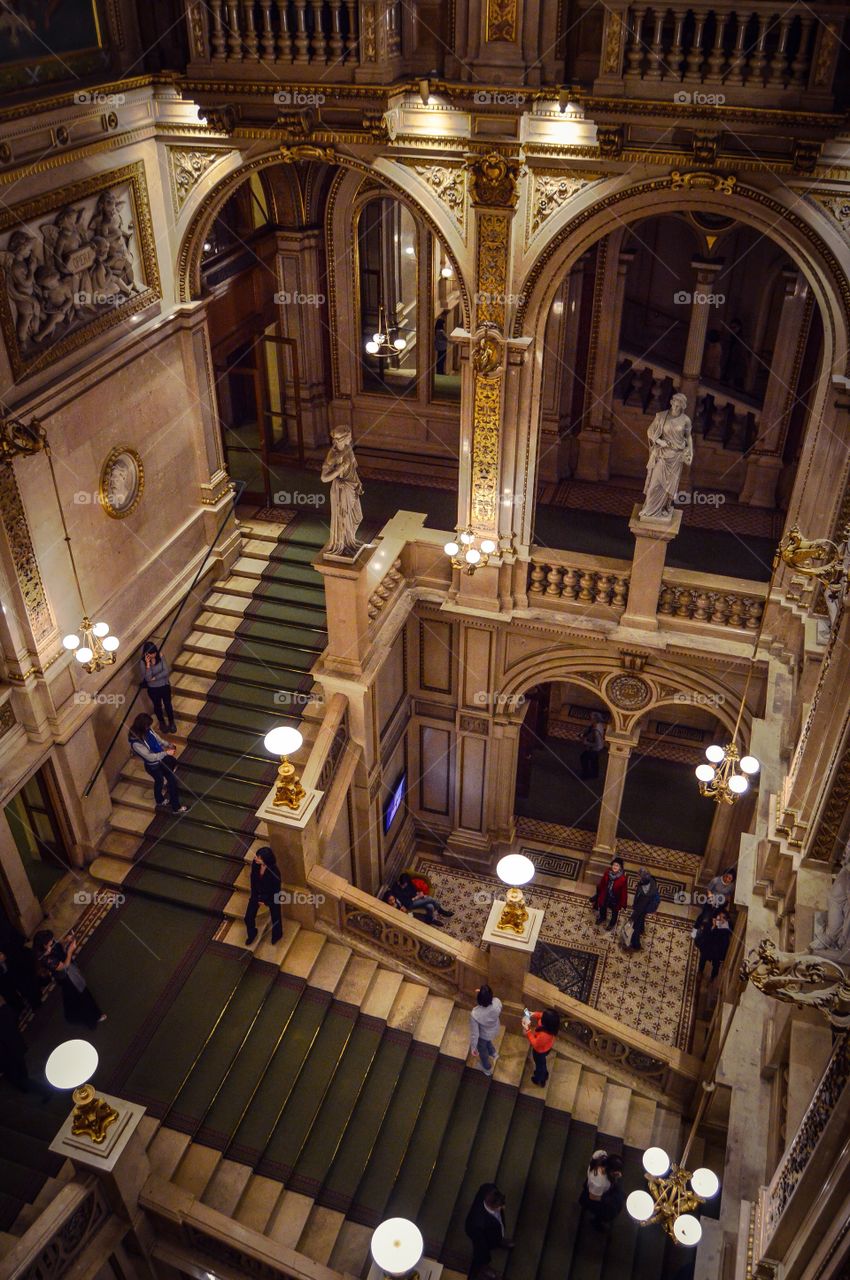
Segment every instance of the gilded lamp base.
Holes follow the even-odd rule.
[[[692,1175],[690,1171],[674,1164],[666,1175],[658,1178],[649,1174],[645,1175],[655,1207],[652,1217],[640,1225],[660,1224],[668,1235],[675,1241],[674,1223],[681,1214],[689,1214],[705,1202],[687,1185]]]
[[[525,931],[525,926],[528,919],[528,913],[522,891],[519,887],[507,888],[505,905],[499,918],[496,928],[503,931],[516,933],[521,936]]]
[[[273,804],[278,807],[285,807],[292,810],[299,809],[306,794],[294,767],[284,756],[281,761],[276,780],[276,789]]]
[[[72,1095],[75,1106],[72,1116],[72,1127],[71,1131],[74,1136],[85,1136],[96,1144],[101,1144],[105,1140],[108,1128],[118,1120],[120,1114],[103,1099],[97,1097],[93,1084],[84,1084],[73,1091]]]

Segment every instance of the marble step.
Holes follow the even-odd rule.
[[[44,1210],[52,1203],[56,1196],[65,1184],[74,1178],[74,1167],[70,1161],[66,1160],[57,1175],[46,1178],[45,1182],[32,1202],[26,1204],[22,1207],[10,1229],[12,1236],[20,1237],[25,1231],[29,1229]]]
[[[632,1089],[608,1080],[605,1086],[597,1126],[600,1135],[623,1138],[626,1132],[632,1093]]]

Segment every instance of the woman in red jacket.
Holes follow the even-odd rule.
[[[559,1014],[553,1009],[548,1009],[542,1012],[530,1012],[522,1023],[525,1034],[531,1045],[535,1068],[532,1077],[532,1083],[543,1087],[548,1079],[547,1056],[551,1050],[560,1025]]]
[[[627,879],[622,861],[615,858],[599,880],[596,893],[593,900],[597,910],[597,923],[602,926],[610,909],[611,919],[607,927],[608,931],[613,931],[616,927],[619,911],[627,906]]]

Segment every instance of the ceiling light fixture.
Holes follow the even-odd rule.
[[[740,757],[737,742],[752,671],[750,666],[731,740],[725,747],[718,744],[711,744],[705,751],[707,762],[699,764],[695,770],[701,794],[717,803],[734,804],[740,796],[748,791],[751,779],[759,772],[760,764],[754,755]]]
[[[380,359],[397,356],[407,347],[407,341],[401,335],[396,326],[391,327],[387,325],[384,305],[380,302],[378,313],[378,326],[371,339],[365,342],[365,349],[368,354]]]
[[[477,568],[486,566],[491,556],[498,552],[498,543],[490,537],[482,538],[469,527],[444,545],[444,552],[450,559],[453,567],[462,570],[468,574],[474,573]]]

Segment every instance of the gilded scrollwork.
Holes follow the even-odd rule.
[[[737,180],[735,176],[700,170],[688,171],[674,170],[670,176],[670,184],[673,189],[683,188],[689,190],[707,190],[725,194],[732,194],[735,189]]]
[[[489,42],[514,42],[517,38],[517,0],[487,0],[486,9],[486,37]]]
[[[484,377],[476,373],[474,387],[471,505],[471,524],[491,529],[496,521],[498,492],[499,437],[502,377]]]
[[[478,219],[476,311],[475,322],[478,329],[488,324],[496,327],[500,332],[504,330],[506,317],[508,252],[510,223],[505,216],[495,213],[482,213]]]
[[[520,171],[520,162],[517,158],[503,156],[494,151],[482,156],[476,157],[468,162],[471,195],[475,204],[486,207],[513,208],[516,204],[518,197],[518,182]]]
[[[38,647],[47,640],[54,628],[54,623],[42,581],[22,500],[13,467],[3,464],[0,468],[0,520],[4,526],[11,551],[18,581],[35,643]]]
[[[476,373],[484,377],[494,376],[502,367],[504,350],[501,336],[496,328],[490,325],[486,325],[473,336],[471,355],[471,364]]]
[[[183,148],[167,147],[172,200],[175,216],[179,214],[192,192],[211,166],[226,153],[214,150],[191,150]]]
[[[532,195],[529,205],[529,224],[526,239],[527,244],[546,221],[575,195],[591,183],[605,176],[597,172],[571,172],[557,169],[531,170],[532,180]]]
[[[446,208],[465,239],[466,235],[466,171],[464,165],[460,163],[436,162],[438,163],[411,163],[414,172],[429,186],[440,203]]]
[[[813,1008],[819,1011],[837,1031],[850,1028],[850,977],[840,965],[820,955],[780,951],[770,939],[765,938],[748,956],[741,969],[741,977],[766,995],[783,1002],[793,1004],[799,1008]]]

